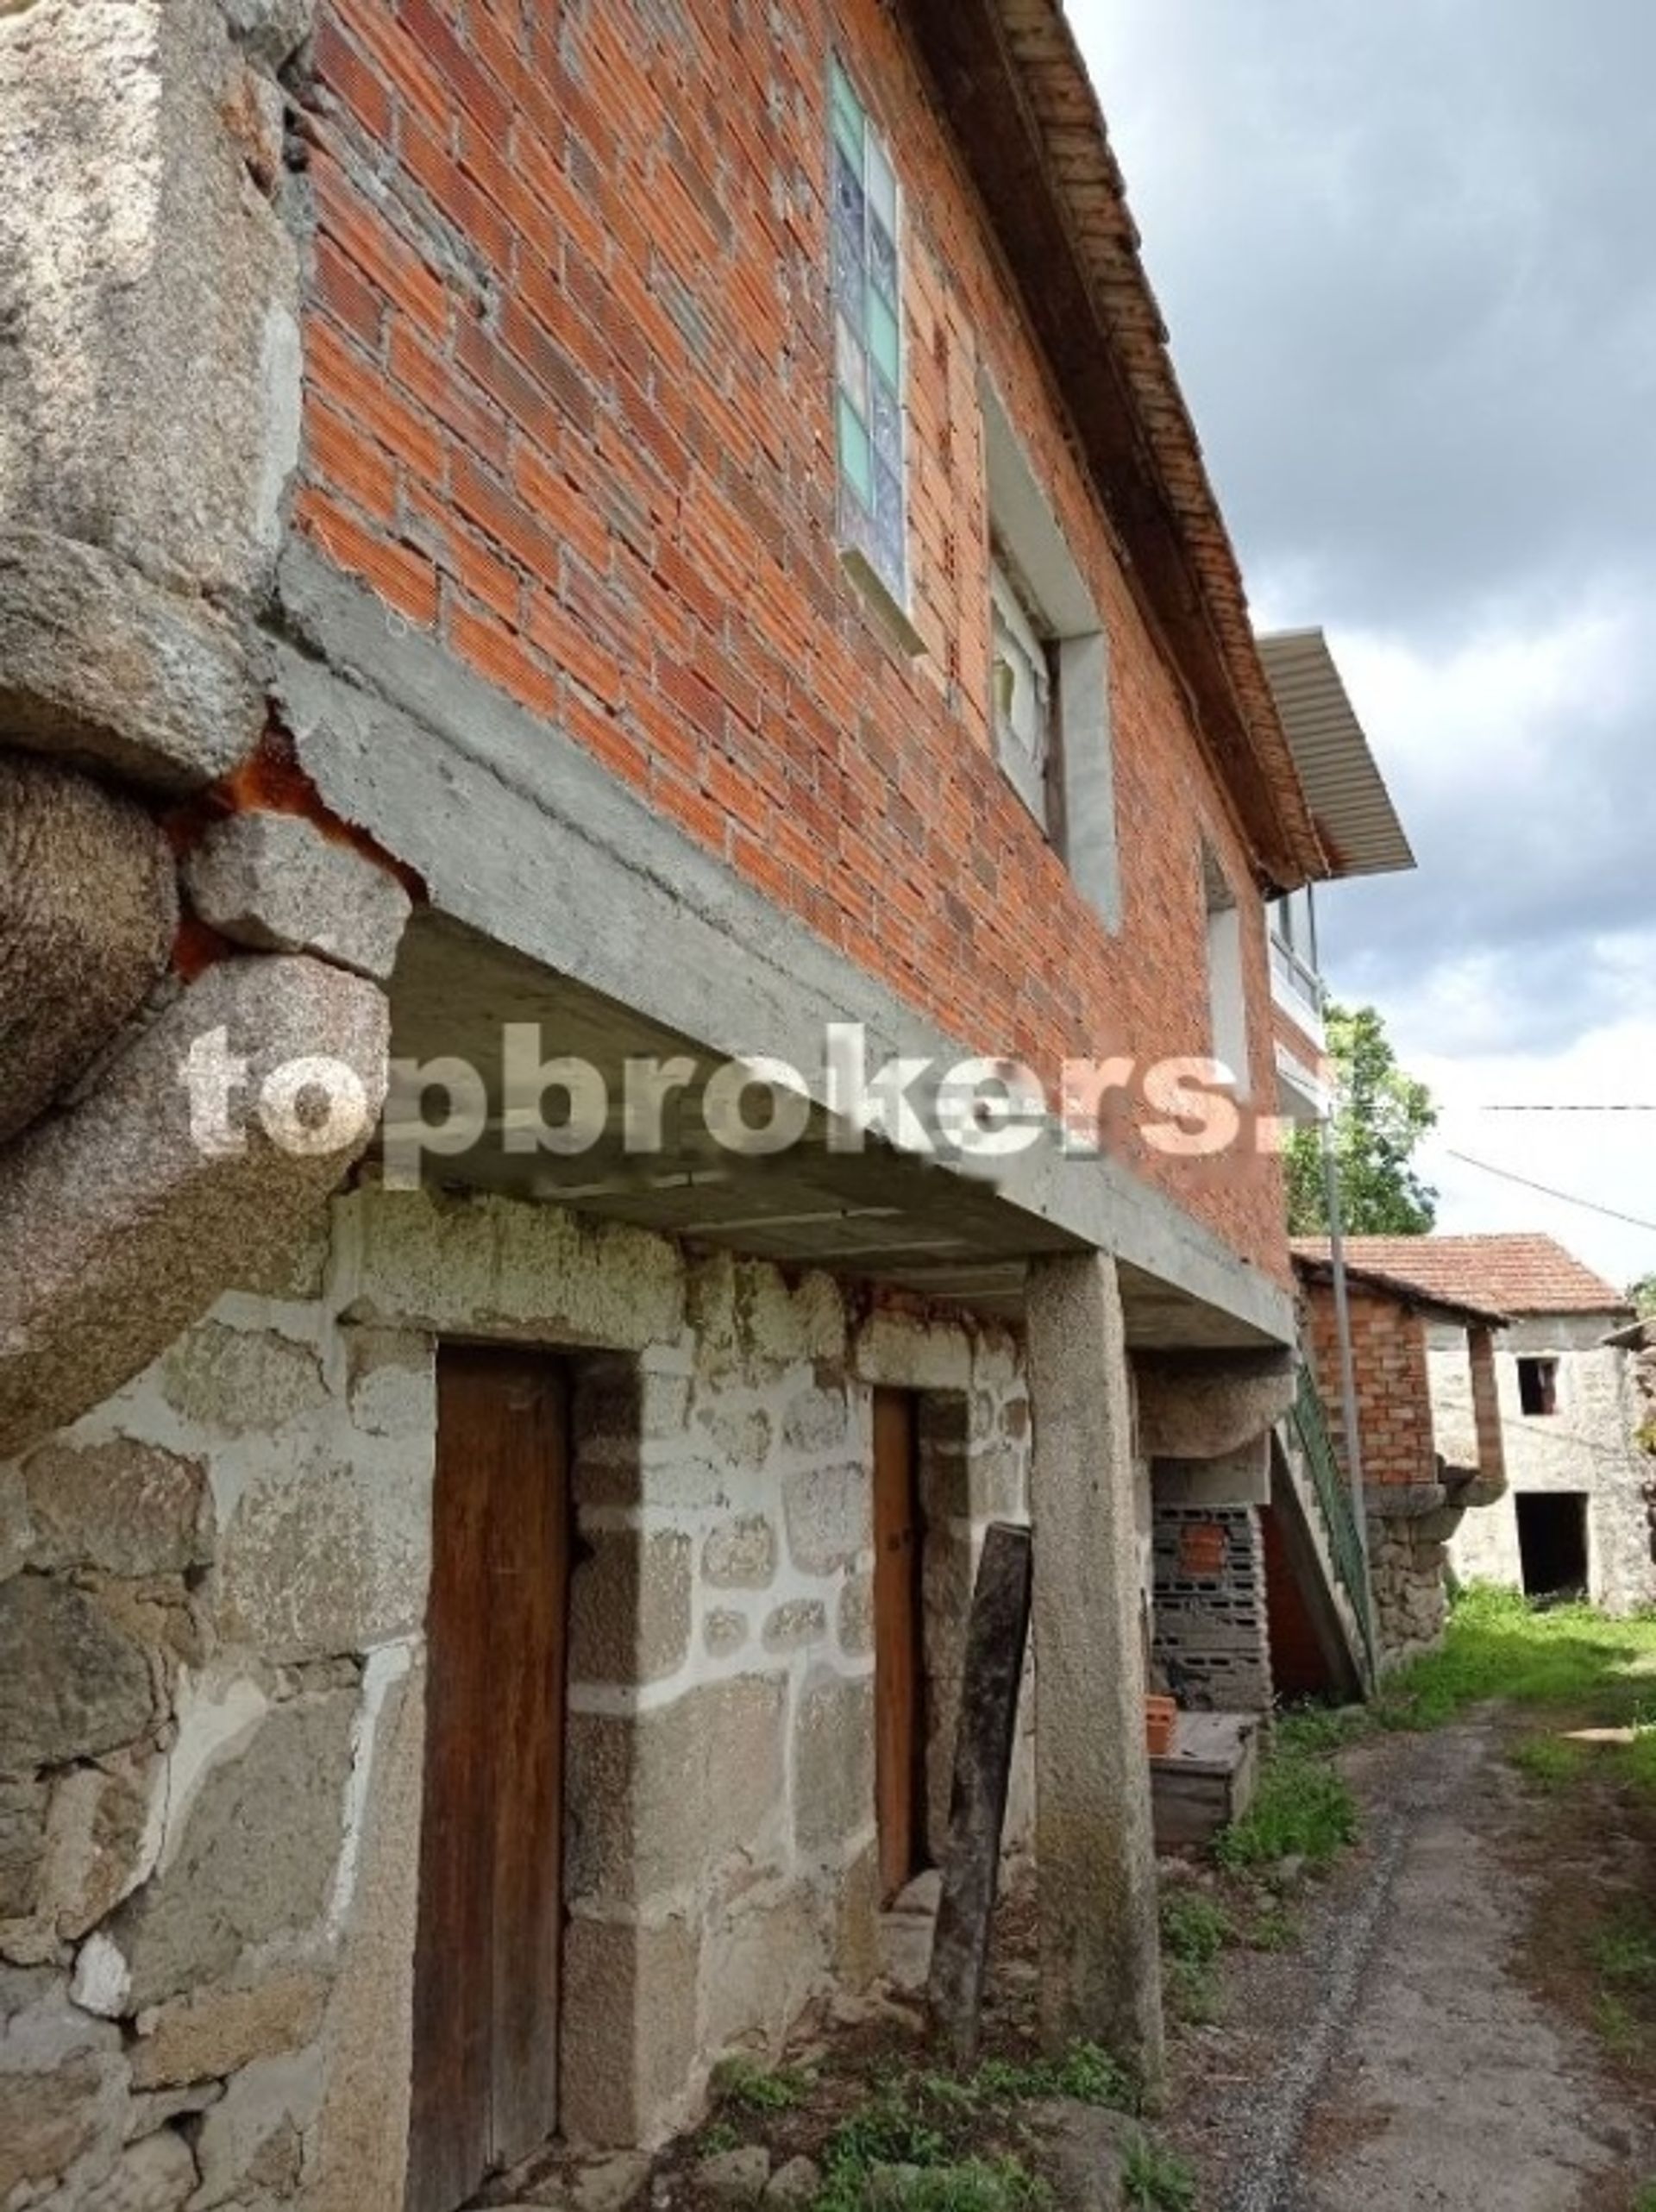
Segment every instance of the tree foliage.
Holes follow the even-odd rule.
[[[1656,1318],[1656,1272],[1653,1272],[1634,1282],[1628,1287],[1627,1297],[1641,1318]]]
[[[1416,1149],[1439,1118],[1428,1089],[1399,1066],[1380,1014],[1371,1006],[1350,1009],[1330,1002],[1326,1010],[1327,1050],[1337,1090],[1331,1133],[1339,1171],[1343,1228],[1352,1235],[1425,1235],[1435,1224],[1437,1193],[1411,1166]],[[1296,1235],[1327,1235],[1329,1228],[1320,1130],[1314,1126],[1296,1130],[1287,1157],[1290,1230]]]

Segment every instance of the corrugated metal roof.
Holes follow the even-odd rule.
[[[1416,860],[1322,631],[1313,629],[1261,636],[1260,655],[1333,878],[1405,870],[1415,867]]]

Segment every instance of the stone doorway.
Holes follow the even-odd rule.
[[[1518,1492],[1515,1499],[1524,1593],[1533,1598],[1585,1598],[1589,1588],[1588,1496],[1584,1492]]]

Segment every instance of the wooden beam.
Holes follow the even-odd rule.
[[[987,1530],[969,1617],[942,1888],[930,1969],[928,2006],[933,2030],[948,2039],[956,2064],[967,2066],[975,2058],[1031,1611],[1032,1542],[1029,1529],[996,1523]]]

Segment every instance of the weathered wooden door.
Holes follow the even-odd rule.
[[[568,1532],[568,1407],[565,1379],[555,1362],[532,1351],[455,1345],[440,1348],[433,1569],[428,1617],[427,1728],[415,1995],[408,2212],[454,2212],[490,2172],[524,2158],[556,2127]]]
[[[881,1390],[874,1395],[874,1487],[876,1797],[881,1882],[883,1897],[894,1896],[925,1863],[925,1730],[922,1593],[922,1524],[919,1497],[914,1399],[902,1392]]]

